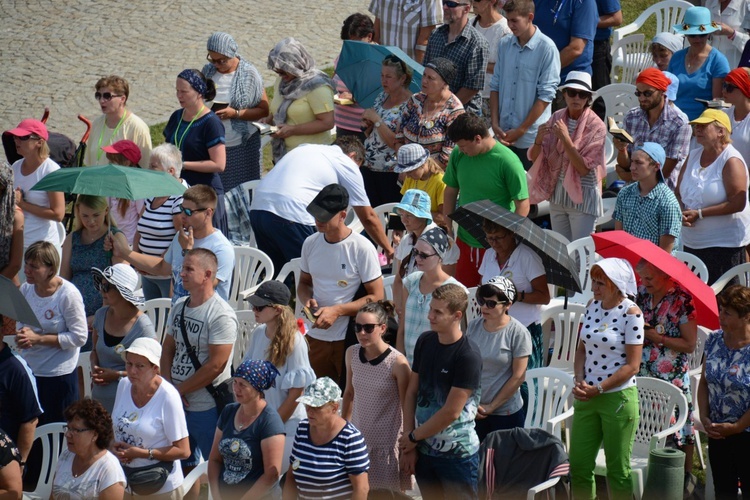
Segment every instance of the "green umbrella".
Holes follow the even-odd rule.
[[[47,175],[31,189],[38,191],[50,191],[136,200],[157,197],[182,194],[186,188],[176,178],[165,172],[109,164],[101,166],[66,168],[60,169]]]

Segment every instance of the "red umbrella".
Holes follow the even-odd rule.
[[[645,260],[664,272],[684,290],[692,295],[696,310],[696,323],[711,329],[719,329],[718,312],[718,307],[714,291],[691,271],[685,264],[653,243],[633,236],[624,231],[618,230],[592,234],[597,253],[603,257],[617,257],[625,259],[635,268],[641,259]]]

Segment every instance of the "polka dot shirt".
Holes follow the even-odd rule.
[[[586,382],[591,385],[596,385],[601,383],[616,372],[626,361],[625,345],[629,344],[634,345],[642,345],[644,340],[644,322],[642,314],[627,314],[628,309],[636,305],[633,301],[626,299],[612,309],[603,309],[600,301],[594,301],[588,306],[582,326],[580,337],[585,346],[586,354],[584,372]],[[634,376],[620,386],[605,392],[616,392],[636,385]]]

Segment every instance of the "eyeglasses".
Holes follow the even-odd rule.
[[[582,99],[587,99],[591,97],[591,93],[586,91],[573,89],[571,88],[567,88],[566,87],[565,92],[569,97],[573,98],[578,97]]]
[[[213,59],[209,53],[206,57],[206,60],[210,63],[216,65],[224,65],[228,63],[231,58],[227,58],[227,57],[220,59]]]
[[[265,308],[269,307],[270,305],[266,304],[268,305],[258,306],[252,306],[253,311],[258,313],[262,312]]]
[[[105,102],[107,102],[116,97],[123,97],[123,95],[119,95],[113,94],[109,92],[102,93],[98,92],[95,92],[94,96],[97,101],[101,100]]]
[[[637,97],[643,96],[647,98],[650,98],[656,91],[649,90],[647,91],[640,91],[636,90],[633,94]]]
[[[190,209],[183,206],[185,205],[180,205],[180,209],[183,213],[189,217],[198,212],[206,211],[209,207]]]
[[[466,3],[459,3],[454,1],[448,0],[444,0],[443,2],[443,6],[446,7],[451,8],[455,8],[461,6],[467,6],[470,4]]]
[[[95,281],[94,283],[96,290],[105,293],[109,292],[110,288],[111,287],[109,282],[103,280],[101,281]]]
[[[731,93],[739,87],[736,86],[731,84],[725,83],[723,83],[723,88],[727,93]]]
[[[30,140],[39,140],[42,138],[34,135],[29,134],[31,135],[25,136],[17,136],[16,138],[20,141],[24,142]]]
[[[419,258],[423,260],[425,260],[433,256],[437,255],[437,253],[429,254],[421,252],[416,249],[412,249],[412,254],[415,258]]]
[[[362,331],[363,329],[366,334],[372,334],[376,326],[379,326],[379,324],[369,323],[371,324],[363,324],[355,323],[355,332],[358,333]]]
[[[69,432],[79,434],[89,431],[93,430],[94,429],[86,428],[78,428],[67,425],[64,425],[63,428],[64,433],[68,433]]]
[[[489,300],[478,296],[477,295],[476,300],[479,306],[485,306],[489,309],[493,309],[499,304],[506,304],[509,302],[507,301],[502,301]]]
[[[485,238],[486,239],[488,243],[494,242],[498,242],[506,238],[510,233],[506,233],[505,235],[499,236],[494,236],[486,235]]]

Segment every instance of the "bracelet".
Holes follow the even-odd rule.
[[[149,448],[148,451],[148,456],[149,460],[154,460],[153,448]]]
[[[703,219],[702,209],[700,207],[698,210],[698,219]]]
[[[519,302],[524,302],[525,298],[525,291],[521,291],[519,294]]]
[[[736,35],[736,31],[734,28],[732,33],[728,38],[730,41],[734,39]]]
[[[414,48],[417,51],[426,51],[427,46],[425,45],[416,44]]]
[[[236,118],[238,118],[240,117],[240,111],[239,109],[235,109],[236,115],[235,114]]]

